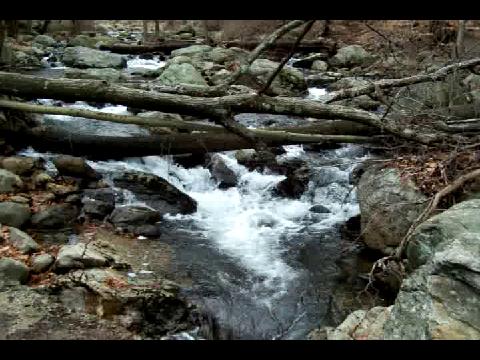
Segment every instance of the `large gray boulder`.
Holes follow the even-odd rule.
[[[302,95],[307,89],[307,85],[303,73],[299,70],[288,66],[284,66],[271,85],[271,91],[277,95],[293,95],[291,96]],[[279,65],[279,63],[266,59],[256,59],[251,65],[248,73],[260,82],[264,84],[271,74],[276,70]],[[247,83],[243,85],[249,86]],[[240,79],[240,84],[242,84]]]
[[[46,47],[52,47],[56,45],[57,43],[57,41],[50,36],[46,35],[38,35],[33,39],[32,43],[37,44],[39,44]]]
[[[333,66],[340,67],[367,66],[371,65],[375,59],[375,58],[362,47],[359,45],[351,45],[340,48],[334,56],[329,60],[329,64]]]
[[[0,282],[5,281],[3,282],[10,283],[19,283],[23,284],[27,282],[29,273],[29,269],[26,265],[19,261],[9,258],[5,257],[0,259]]]
[[[0,202],[0,223],[4,225],[11,226],[16,228],[20,228],[28,222],[31,216],[31,212],[28,205],[14,202]]]
[[[219,188],[227,188],[236,186],[238,181],[237,176],[233,170],[229,168],[223,159],[219,154],[213,154],[210,158],[210,160],[207,166],[212,176],[219,184]]]
[[[65,49],[63,56],[63,62],[65,65],[79,68],[125,68],[127,64],[126,58],[118,54],[111,53],[79,46],[80,47],[70,47]]]
[[[193,45],[191,46],[174,50],[170,53],[172,58],[180,56],[186,56],[190,57],[197,54],[201,54],[209,52],[213,49],[211,46],[207,45]]]
[[[480,200],[470,200],[458,204],[426,221],[417,228],[412,237],[407,248],[407,256],[411,267],[415,270],[403,283],[389,317],[385,323],[385,339],[480,339],[480,224],[478,220],[480,212]]]
[[[98,69],[93,68],[91,69],[86,69],[66,68],[64,73],[66,78],[77,79],[89,79],[104,80],[110,82],[118,82],[123,79],[122,73],[118,70],[110,68]]]
[[[103,189],[93,189],[84,191],[84,195],[81,201],[83,205],[83,212],[87,215],[94,218],[103,219],[113,211],[115,207],[115,199],[113,190],[109,188]]]
[[[38,254],[40,255],[36,255],[32,256],[31,263],[31,268],[32,272],[36,273],[40,273],[47,270],[50,266],[54,263],[55,259],[52,255],[48,254]]]
[[[22,231],[14,227],[10,227],[10,242],[19,250],[24,254],[29,254],[38,251],[40,248],[39,244],[34,241],[29,235]]]
[[[81,243],[73,245],[65,245],[60,248],[55,265],[55,269],[58,270],[63,271],[76,268],[80,268],[101,267],[107,265],[108,262],[106,258],[97,251],[88,247],[88,245]]]
[[[192,65],[188,63],[183,63],[179,64],[172,64],[166,67],[162,74],[158,77],[156,81],[162,85],[171,86],[182,84],[199,85],[204,86],[208,86],[208,84],[199,71]]]
[[[116,186],[129,190],[135,193],[138,200],[144,202],[163,215],[169,213],[173,215],[178,213],[187,214],[195,212],[197,208],[197,204],[195,200],[172,185],[166,180],[156,175],[140,172],[127,172],[115,176],[113,180]]]
[[[59,229],[68,228],[73,226],[76,220],[79,213],[78,209],[74,206],[70,204],[56,204],[34,214],[31,219],[32,226],[39,229]]]
[[[9,171],[4,169],[0,169],[0,193],[9,193],[17,191],[18,189],[22,187],[23,183],[19,176]]]
[[[53,162],[59,173],[61,175],[71,176],[76,177],[94,180],[100,179],[101,177],[83,158],[66,155],[61,155],[53,159]]]
[[[161,214],[157,211],[150,208],[144,206],[134,205],[127,205],[125,206],[120,206],[115,209],[110,216],[110,220],[115,226],[129,230],[133,231],[135,228],[147,225],[152,225],[161,220]]]
[[[360,208],[362,235],[363,240],[368,247],[390,254],[398,245],[410,227],[427,205],[426,196],[420,192],[411,180],[401,180],[398,169],[370,166],[361,177],[358,185],[357,196]]]
[[[13,156],[7,157],[2,159],[0,163],[2,168],[11,172],[18,175],[25,175],[30,174],[36,170],[43,168],[42,164],[40,159],[22,156]]]

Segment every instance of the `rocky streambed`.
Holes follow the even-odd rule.
[[[409,275],[396,296],[363,292],[373,260],[392,251],[426,201],[415,185],[402,183],[395,170],[375,167],[356,168],[372,155],[361,147],[284,146],[274,150],[276,159],[265,159],[250,150],[193,156],[155,156],[109,160],[84,159],[37,151],[27,145],[1,160],[0,180],[1,188],[0,221],[2,225],[0,317],[6,325],[0,334],[1,338],[156,338],[183,339],[426,338],[478,338],[478,317],[468,318],[467,314],[476,314],[478,275],[475,221],[476,200],[467,201],[427,221],[417,230],[419,242],[408,249]],[[112,38],[78,37],[63,44],[45,35],[32,39],[32,50],[12,45],[10,55],[32,65],[40,57],[46,67],[33,73],[45,76],[79,78],[158,85],[216,85],[228,76],[249,55],[245,50],[196,45],[173,51],[169,58],[158,54],[124,56],[95,49]],[[326,97],[325,86],[332,90],[353,86],[380,75],[370,69],[380,60],[357,45],[343,47],[330,59],[319,53],[291,61],[272,85],[271,95],[307,96],[320,101]],[[59,127],[71,133],[126,137],[150,133],[153,129],[47,114],[34,120],[41,124]],[[303,124],[307,119],[243,113],[236,120],[252,128]],[[260,87],[277,63],[259,58],[235,91],[243,92]],[[109,104],[65,103],[39,98],[38,103],[98,110],[118,114],[161,115]],[[361,97],[346,103],[363,109],[383,111],[380,102]],[[394,295],[402,283],[393,281]]]

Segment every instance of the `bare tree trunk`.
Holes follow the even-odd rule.
[[[154,20],[155,24],[155,37],[158,39],[160,36],[160,27],[159,20]]]
[[[4,42],[6,33],[5,24],[6,21],[4,20],[0,20],[0,58],[1,60],[1,56]]]
[[[148,32],[148,20],[144,20],[142,21],[143,27],[143,42],[145,43],[147,42]]]
[[[465,50],[464,43],[464,39],[466,24],[466,20],[459,20],[458,23],[458,29],[456,42],[455,53],[457,59],[460,59],[464,54]]]
[[[45,34],[47,32],[49,24],[51,23],[51,20],[45,20],[39,32],[41,34]]]

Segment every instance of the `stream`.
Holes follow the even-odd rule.
[[[353,168],[369,156],[360,146],[348,145],[340,148],[315,152],[305,151],[302,146],[285,146],[286,154],[278,155],[280,159],[301,159],[307,161],[312,174],[308,189],[299,199],[288,199],[273,195],[271,190],[286,177],[267,171],[251,171],[236,162],[234,151],[220,153],[225,162],[238,175],[238,186],[227,189],[219,189],[218,184],[211,177],[208,169],[200,166],[188,169],[176,164],[170,156],[151,156],[140,158],[128,158],[121,161],[89,161],[90,165],[109,179],[116,173],[131,170],[142,171],[160,176],[198,201],[198,211],[189,215],[166,216],[162,221],[163,232],[158,240],[169,245],[175,253],[171,271],[178,277],[191,279],[190,284],[183,287],[183,295],[192,302],[211,314],[215,321],[212,337],[236,339],[305,339],[310,331],[326,324],[332,291],[338,282],[339,270],[337,262],[342,252],[341,225],[351,217],[359,214],[354,188],[349,182],[349,176]],[[44,115],[43,122],[57,124],[77,132],[86,132],[101,135],[129,136],[149,132],[137,126],[103,122],[58,115]],[[284,116],[243,114],[236,119],[250,128],[270,124],[281,126],[296,124],[300,120]],[[62,105],[119,114],[130,114],[126,107],[106,104],[100,110],[84,102]],[[154,69],[165,64],[157,59],[143,60],[136,57],[128,61],[128,67]],[[123,204],[139,204],[134,194],[125,190],[121,199]],[[169,337],[183,339],[209,338],[205,335],[192,332]],[[326,94],[324,89],[310,88],[308,97],[315,99]],[[27,148],[20,154],[48,158],[54,154],[41,154]],[[329,212],[319,213],[309,210],[315,205],[323,205]],[[40,98],[39,103],[52,104],[52,100]]]

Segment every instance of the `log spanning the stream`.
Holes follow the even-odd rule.
[[[110,44],[110,45],[105,44],[100,46],[100,50],[105,50],[121,54],[140,54],[160,52],[162,53],[169,54],[174,50],[198,44],[198,43],[192,40],[171,40],[169,41],[162,42],[155,44],[148,44],[142,45],[123,43]],[[304,42],[297,47],[297,52],[301,53],[318,52],[324,52],[332,54],[336,51],[336,44],[334,41],[327,39],[316,39],[318,40],[306,41]],[[256,48],[261,43],[257,41],[228,41],[221,44],[227,48],[232,47],[236,47],[251,50]],[[279,40],[266,51],[287,52],[292,48],[294,41],[286,40]]]
[[[114,136],[103,136],[73,133],[54,126],[41,126],[25,130],[21,137],[13,135],[13,139],[27,143],[38,151],[47,151],[80,156],[84,156],[95,159],[119,159],[127,157],[137,157],[153,155],[167,155],[224,151],[251,148],[251,144],[246,139],[231,133],[218,134],[214,133],[194,133],[190,134],[178,133],[161,135],[122,137]],[[292,145],[302,143],[373,143],[375,138],[365,136],[343,135],[327,135],[295,134],[282,131],[271,131],[261,136],[262,141],[268,146]]]

